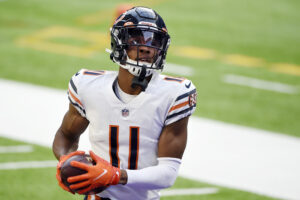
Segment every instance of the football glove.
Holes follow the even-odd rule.
[[[74,192],[70,190],[67,186],[62,183],[62,180],[60,175],[61,173],[61,167],[65,161],[69,159],[71,157],[77,155],[82,155],[86,153],[83,151],[74,151],[76,152],[72,152],[67,155],[63,155],[61,156],[58,164],[57,165],[57,170],[56,177],[58,181],[59,186],[63,189],[73,194],[75,194]]]
[[[120,179],[120,169],[111,165],[110,163],[105,160],[101,158],[91,151],[90,150],[90,155],[96,164],[91,166],[86,164],[75,161],[70,162],[71,166],[79,168],[83,170],[87,171],[87,173],[81,175],[69,177],[67,181],[72,184],[68,187],[73,190],[77,190],[76,192],[80,194],[83,194],[88,192],[96,188],[101,187],[105,187],[118,184]],[[71,183],[76,183],[74,184]],[[83,189],[80,188],[85,188]]]

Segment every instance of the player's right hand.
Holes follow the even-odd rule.
[[[61,173],[61,168],[64,162],[70,158],[71,157],[77,155],[82,155],[86,153],[83,151],[74,151],[76,152],[72,152],[67,155],[63,155],[61,156],[58,164],[57,165],[57,170],[56,177],[58,181],[59,186],[63,189],[73,194],[75,194],[74,192],[70,190],[67,186],[62,183],[62,180],[60,175]]]
[[[119,183],[120,179],[121,172],[119,168],[113,166],[108,162],[95,154],[94,152],[90,151],[90,155],[93,160],[96,164],[94,165],[89,165],[75,161],[71,161],[71,166],[84,170],[86,173],[76,176],[70,177],[66,180],[70,183],[71,183],[70,188],[73,190],[78,190],[77,193],[82,194],[86,193],[96,188],[101,187],[107,187],[111,185],[116,185]]]

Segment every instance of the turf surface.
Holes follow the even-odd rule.
[[[39,199],[48,200],[58,199],[73,200],[81,200],[84,198],[79,195],[73,195],[61,189],[58,185],[55,176],[56,170],[53,166],[48,168],[29,169],[7,170],[0,170],[0,197],[7,200],[17,199],[28,200],[41,200]],[[207,184],[179,177],[177,179],[175,184],[171,189],[181,188],[179,189],[188,188],[203,188],[210,187],[217,188],[219,191],[215,194],[181,196],[162,197],[161,200],[175,200],[179,199],[194,200],[205,199],[210,200],[237,200],[241,199],[250,200],[270,200],[274,198],[271,198],[255,194],[222,187]],[[23,161],[34,161],[55,160],[53,155],[51,149],[33,144],[34,151],[29,153],[18,153],[0,154],[1,163]],[[0,138],[0,146],[5,146],[30,144],[25,143],[1,137]]]
[[[196,115],[228,122],[270,130],[300,137],[300,94],[287,94],[255,89],[247,87],[226,84],[222,81],[222,77],[227,74],[236,74],[264,80],[273,81],[289,84],[299,88],[300,82],[300,26],[299,1],[294,0],[278,1],[265,0],[259,1],[240,1],[230,0],[194,1],[166,0],[162,1],[132,1],[133,4],[151,6],[159,12],[165,20],[172,38],[172,42],[168,56],[167,61],[181,65],[191,66],[194,70],[193,76],[188,77],[196,84],[198,91],[198,107]],[[10,0],[0,2],[0,77],[58,88],[66,89],[69,78],[80,68],[117,70],[117,66],[109,60],[108,54],[104,52],[104,48],[109,46],[108,31],[112,22],[115,6],[125,1],[105,1],[91,0],[87,2],[77,0],[57,1],[39,1],[33,0],[23,1]],[[75,33],[81,31],[105,34],[99,48],[87,56],[70,55],[70,51],[66,49],[59,53],[60,47],[49,50],[49,44],[41,44],[43,49],[35,48],[31,37],[37,38],[37,34],[52,27],[73,28]],[[84,47],[91,43],[83,39],[74,38],[74,33],[63,35],[62,30],[58,28],[54,36],[42,40],[53,44],[66,45],[74,49]],[[180,47],[204,48],[213,51],[212,57],[199,59],[180,53]],[[246,67],[248,60],[241,64],[226,62],[228,56],[237,54],[261,60],[258,64],[252,67]],[[279,63],[290,64],[285,68],[281,67],[279,71],[274,66]],[[26,40],[29,44],[21,44],[20,40]]]
[[[160,13],[165,20],[172,38],[172,43],[167,58],[167,62],[193,67],[194,73],[189,78],[194,82],[198,90],[198,103],[196,115],[209,118],[278,132],[299,137],[300,133],[300,94],[286,94],[226,84],[221,80],[225,74],[234,74],[289,84],[299,88],[300,84],[300,12],[300,2],[296,0],[284,0],[273,1],[269,0],[253,1],[219,0],[201,1],[193,0],[187,1],[173,0],[149,1],[129,1],[134,4],[150,6]],[[108,54],[104,52],[104,47],[109,47],[108,32],[113,16],[116,5],[126,1],[107,1],[91,0],[87,1],[73,0],[57,1],[59,0],[45,1],[30,0],[24,1],[8,0],[0,2],[0,78],[22,81],[56,88],[65,89],[71,76],[81,68],[117,70],[117,66],[109,60]],[[6,199],[13,199],[17,197],[23,199],[81,199],[80,197],[69,195],[58,187],[54,176],[55,168],[43,169],[0,170],[0,197]],[[0,162],[7,162],[54,159],[50,149],[34,145],[34,152],[21,154],[0,154]],[[221,190],[216,194],[188,197],[184,199],[271,199],[260,195],[214,186]],[[98,33],[103,35],[102,42],[91,54],[83,55],[70,51],[78,48],[84,48],[92,44],[85,39],[91,38],[90,33]],[[211,186],[206,184],[179,178],[174,186],[180,188],[203,187]],[[259,61],[251,64],[249,59],[239,64],[227,60],[231,55],[240,55],[252,58]],[[54,27],[56,31],[53,36],[40,39],[42,31],[46,31]],[[0,145],[12,145],[21,143],[1,138]],[[188,47],[195,50],[189,53],[182,53],[182,47]],[[87,35],[79,39],[75,35],[83,31]],[[165,197],[161,199],[182,199],[182,197]],[[64,32],[63,28],[72,29],[71,33]],[[54,50],[49,47],[54,44],[59,45]],[[205,49],[204,53],[196,53],[200,49]],[[274,67],[283,63],[285,67]],[[181,74],[171,74],[177,76]]]

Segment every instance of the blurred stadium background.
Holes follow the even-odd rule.
[[[52,161],[54,157],[46,141],[38,146],[33,138],[33,144],[19,140],[10,133],[6,125],[10,123],[10,130],[16,130],[14,135],[20,135],[20,140],[28,130],[24,123],[33,129],[41,122],[32,119],[48,120],[47,110],[28,110],[28,105],[32,102],[26,98],[25,90],[16,90],[22,82],[57,89],[59,94],[66,89],[70,77],[81,68],[112,70],[118,70],[117,66],[111,62],[105,48],[110,48],[109,29],[121,5],[140,5],[153,8],[163,17],[167,25],[172,41],[167,58],[167,65],[164,73],[176,76],[185,76],[194,82],[198,90],[198,104],[195,116],[199,117],[274,132],[275,137],[279,135],[294,141],[299,145],[300,123],[300,0],[266,0],[256,1],[218,0],[202,1],[158,0],[110,1],[94,0],[82,1],[78,0],[52,1],[46,0],[42,1],[32,0],[23,1],[11,0],[0,0],[0,101],[2,112],[0,112],[0,136],[0,199],[82,199],[82,197],[70,195],[60,189],[56,183],[54,167],[27,169],[8,169],[5,164],[10,163],[34,161]],[[246,199],[300,199],[300,196],[266,196],[209,183],[205,180],[192,180],[180,176],[173,188],[216,188],[217,192],[184,196],[161,197],[164,199]],[[299,152],[292,152],[296,161],[291,168],[300,170]],[[5,97],[13,92],[17,98],[10,100],[15,104],[10,104]],[[64,114],[58,111],[54,116],[60,120]],[[49,102],[54,90],[41,88],[49,92]],[[63,108],[67,102],[67,97],[62,103],[56,108]],[[289,175],[300,180],[299,173]],[[19,113],[12,112],[16,106]],[[288,159],[280,161],[289,164]],[[35,104],[47,104],[42,101]],[[45,133],[39,132],[41,138]],[[40,99],[32,94],[32,98]],[[18,132],[21,128],[25,132]],[[194,160],[200,162],[201,158]],[[50,107],[55,111],[56,107]],[[24,118],[24,122],[18,121]],[[201,132],[206,130],[196,130]]]

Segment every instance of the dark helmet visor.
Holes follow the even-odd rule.
[[[128,45],[143,45],[156,48],[162,50],[164,46],[166,43],[167,38],[165,33],[150,29],[145,30],[138,28],[128,28]]]

